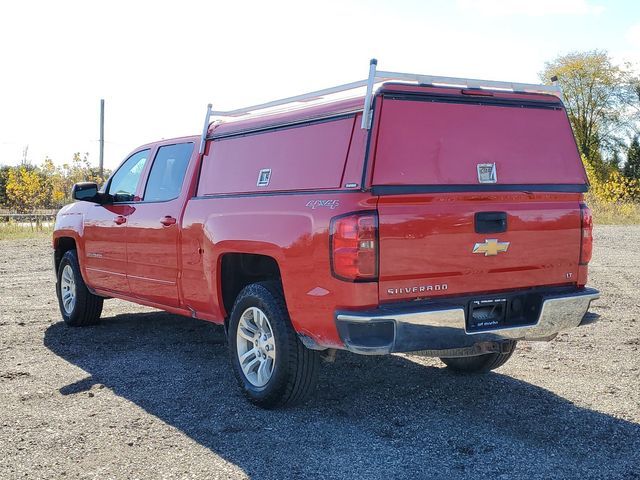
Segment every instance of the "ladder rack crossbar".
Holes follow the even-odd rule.
[[[210,113],[214,116],[236,117],[245,115],[254,111],[261,110],[297,102],[307,102],[319,99],[330,94],[338,93],[355,89],[361,87],[366,86],[368,79],[357,81],[307,93],[268,102],[228,111],[213,111]]]

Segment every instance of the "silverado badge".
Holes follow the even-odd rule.
[[[482,243],[477,243],[474,245],[472,253],[477,254],[483,254],[486,256],[495,256],[499,253],[507,251],[510,244],[510,242],[500,242],[496,239],[487,239]]]

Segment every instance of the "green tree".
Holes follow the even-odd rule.
[[[627,153],[627,158],[625,166],[623,171],[625,176],[631,178],[640,180],[640,143],[638,137],[639,136],[635,136],[632,141],[628,148]]]
[[[638,103],[638,81],[629,64],[616,65],[606,51],[575,52],[560,56],[546,64],[540,76],[544,82],[550,83],[555,76],[563,92],[565,106],[573,129],[580,152],[593,163],[596,170],[606,173],[607,167],[602,159],[602,151],[614,152],[623,145],[623,140],[634,128],[633,122],[639,111],[632,107]]]
[[[3,207],[7,205],[6,186],[8,179],[8,174],[11,167],[3,164],[0,168],[0,207]]]
[[[611,156],[608,160],[609,167],[612,169],[617,170],[619,171],[621,162],[620,154],[618,150],[614,150]]]

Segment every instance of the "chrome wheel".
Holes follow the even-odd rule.
[[[262,387],[267,384],[273,373],[276,356],[276,350],[272,327],[265,313],[257,307],[250,307],[243,312],[240,318],[236,334],[237,354],[241,368],[247,380],[256,387]]]
[[[76,303],[76,287],[74,275],[72,267],[66,264],[62,272],[60,284],[60,291],[63,307],[68,316],[72,314]]]

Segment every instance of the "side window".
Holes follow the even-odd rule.
[[[144,196],[144,201],[163,201],[175,199],[179,196],[182,186],[186,170],[190,160],[193,150],[193,143],[180,144],[163,146],[159,148],[150,172]]]
[[[107,193],[113,196],[115,202],[133,201],[137,185],[145,165],[148,158],[149,150],[144,150],[134,154],[126,160],[113,176],[110,182]]]

